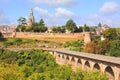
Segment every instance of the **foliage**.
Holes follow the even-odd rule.
[[[63,66],[58,65],[55,61],[55,58],[47,52],[43,52],[42,50],[31,50],[17,51],[13,52],[6,50],[4,50],[0,52],[0,79],[3,80],[96,80],[107,80],[106,76],[100,72],[96,71],[90,71],[89,73],[84,71],[81,71],[80,69],[74,72],[72,70],[70,65],[61,65]],[[21,64],[23,65],[18,65],[19,63],[19,61],[23,61],[25,62]],[[11,63],[5,62],[11,59]]]
[[[35,32],[45,32],[47,29],[47,27],[45,27],[44,20],[42,19],[40,19],[39,23],[33,23],[31,27],[31,29]]]
[[[90,28],[90,32],[96,32],[95,28],[93,27],[88,27]]]
[[[32,26],[27,26],[26,23],[27,25],[26,20],[26,19],[22,17],[18,19],[19,24],[16,29],[16,31],[19,31],[26,32],[24,31],[28,32],[32,32],[30,31],[35,32],[44,32],[48,29],[47,28],[44,23],[43,19],[39,19],[41,20],[37,23],[37,22],[32,24]]]
[[[83,27],[85,32],[89,32],[90,30],[90,28],[85,24],[84,23],[84,27]]]
[[[77,29],[77,27],[75,23],[75,22],[71,19],[67,21],[65,26],[67,30],[72,32],[72,33],[76,31]]]
[[[99,42],[99,45],[101,49],[101,54],[107,55],[106,54],[108,53],[110,46],[110,41],[107,39],[104,40]]]
[[[107,55],[118,57],[120,57],[120,40],[115,40],[111,41],[111,42],[109,51]]]
[[[70,48],[71,50],[78,51],[82,51],[83,49],[84,41],[82,40],[79,40],[71,42],[66,42],[64,45],[65,48]]]
[[[17,20],[20,26],[21,24],[23,26],[27,24],[26,20],[27,22],[26,18],[22,17],[21,17]]]
[[[98,27],[102,27],[102,25],[99,21]]]
[[[78,32],[83,32],[83,28],[84,27],[80,26],[79,25]]]
[[[99,46],[92,42],[91,42],[87,44],[86,44],[84,48],[84,52],[86,52],[96,54],[101,54],[101,50]]]
[[[0,38],[3,36],[1,32],[0,33]]]
[[[65,27],[63,26],[61,27],[56,27],[52,28],[52,33],[65,33]]]
[[[105,30],[103,33],[103,37],[108,38],[106,39],[112,40],[116,39],[117,35],[117,33],[115,29],[113,28],[112,28]]]

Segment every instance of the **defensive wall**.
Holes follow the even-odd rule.
[[[76,33],[68,33],[70,34],[66,33],[39,33],[25,32],[16,32],[15,35],[16,38],[30,38],[34,39],[32,38],[46,37],[51,37],[55,38],[53,37],[67,38],[75,38],[84,39],[84,42],[87,43],[91,42],[92,36],[91,38],[92,34],[90,32]]]

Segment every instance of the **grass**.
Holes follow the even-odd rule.
[[[59,43],[64,43],[69,41],[73,41],[80,40],[80,38],[70,38],[66,37],[68,38],[62,37],[32,37],[28,39],[35,39],[40,40],[51,41]]]

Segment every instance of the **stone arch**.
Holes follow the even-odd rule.
[[[56,58],[57,63],[60,63],[61,59],[60,61],[61,58],[61,55],[59,53],[58,55],[57,53]]]
[[[61,55],[59,53],[57,57],[59,57],[60,59]]]
[[[68,55],[66,58],[66,63],[69,64],[69,61],[70,59]]]
[[[119,74],[119,78],[117,79],[120,79],[120,71]]]
[[[71,62],[75,62],[74,56],[73,58],[72,56]]]
[[[97,63],[95,63],[93,67],[94,70],[100,70],[100,65]]]
[[[82,64],[81,59],[78,59],[77,64],[78,69],[80,67],[82,67]]]
[[[71,59],[71,64],[73,68],[75,65],[75,58],[73,56]]]
[[[61,64],[66,64],[66,55],[62,54],[61,55]]]
[[[62,55],[62,59],[65,59],[65,57],[63,53]]]
[[[87,60],[84,65],[84,70],[90,70],[90,64]]]
[[[114,73],[113,69],[109,66],[108,65],[105,69],[105,71],[109,79],[110,80],[114,80]]]

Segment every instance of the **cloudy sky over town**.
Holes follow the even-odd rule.
[[[28,18],[30,10],[30,8],[33,8],[35,19],[36,22],[38,22],[42,17],[46,25],[47,26],[54,26],[52,25],[58,26],[63,25],[65,24],[67,20],[72,19],[76,22],[77,25],[82,25],[86,24],[91,26],[96,25],[100,22],[103,24],[107,24],[113,27],[120,27],[120,0],[0,0],[0,25],[7,24],[17,24],[17,21],[19,17],[23,17]]]

